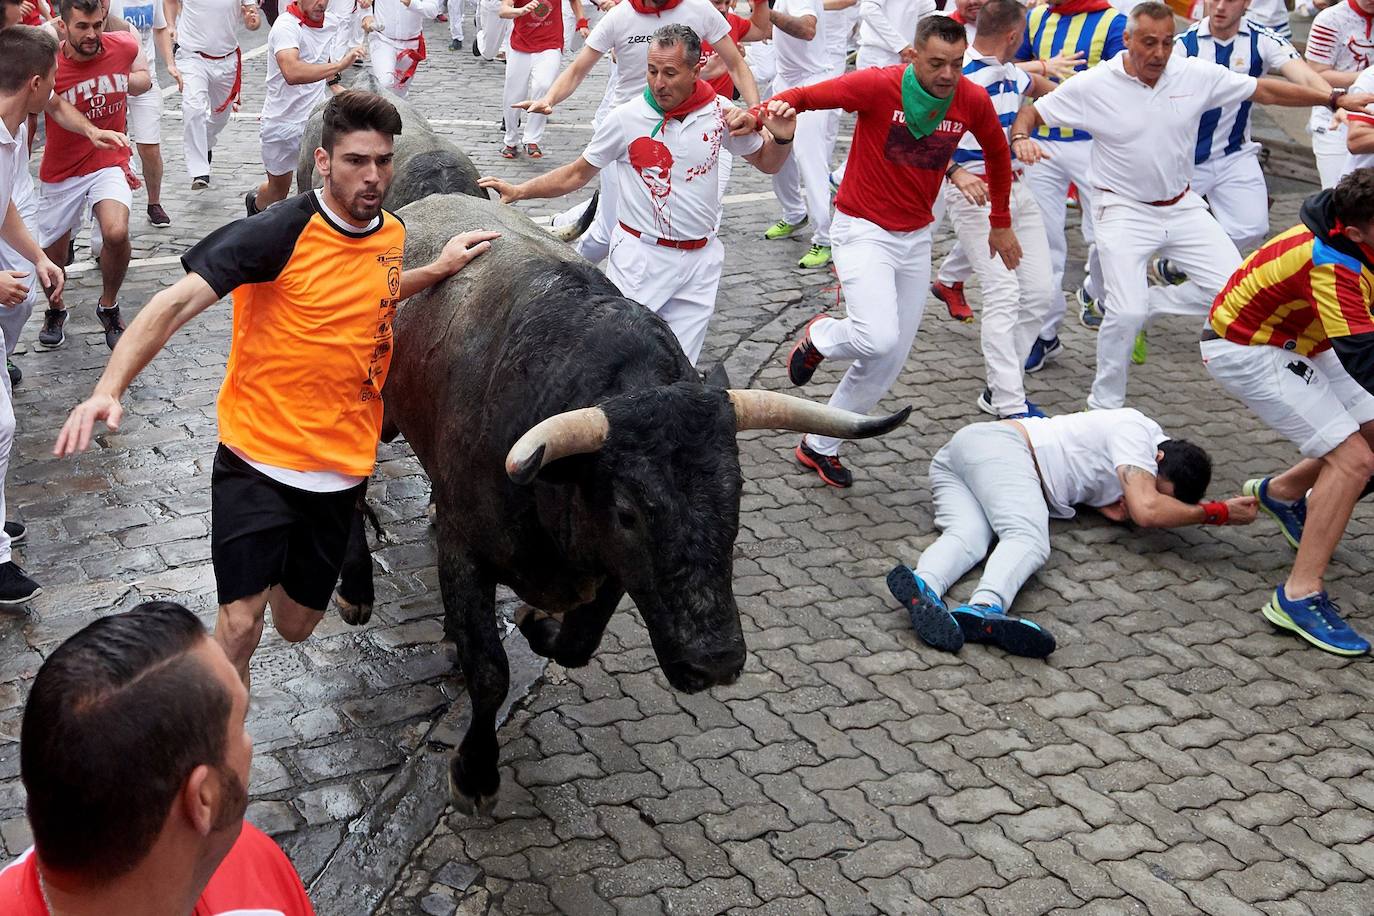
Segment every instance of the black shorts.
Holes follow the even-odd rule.
[[[294,488],[271,479],[221,444],[216,452],[212,473],[211,545],[219,604],[225,604],[260,593],[279,583],[290,598],[309,609],[323,611],[328,605],[345,555],[353,514],[366,488],[366,481],[343,491],[319,493]]]

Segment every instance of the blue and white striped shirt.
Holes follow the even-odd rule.
[[[965,53],[963,71],[965,78],[983,87],[989,95],[1004,131],[1009,131],[1031,82],[1031,77],[1012,62],[1000,63],[995,56],[985,56],[970,46]],[[953,162],[978,175],[984,174],[984,155],[975,137],[970,132],[964,134],[953,156]],[[1018,164],[1013,160],[1013,170],[1019,170]]]
[[[1176,43],[1187,56],[1212,61],[1237,73],[1258,77],[1280,68],[1288,61],[1302,59],[1293,45],[1274,32],[1248,19],[1242,19],[1239,30],[1229,41],[1222,43],[1210,34],[1209,19],[1204,18],[1176,37]],[[1204,112],[1201,118],[1194,162],[1198,164],[1250,148],[1250,115],[1252,103],[1248,100],[1237,104]]]

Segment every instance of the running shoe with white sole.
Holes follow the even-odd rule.
[[[34,580],[27,576],[21,568],[11,560],[0,564],[0,606],[9,607],[26,603],[41,593],[42,589]]]
[[[1103,311],[1099,304],[1093,299],[1087,295],[1085,289],[1081,286],[1074,292],[1074,297],[1079,310],[1079,316],[1080,324],[1086,328],[1095,331],[1100,328],[1103,318]]]
[[[1324,651],[1343,656],[1355,656],[1365,654],[1370,650],[1370,643],[1362,637],[1341,617],[1337,607],[1324,590],[1306,598],[1288,599],[1283,586],[1279,586],[1262,610],[1263,615],[1275,626],[1292,631]]]
[[[798,267],[804,269],[811,269],[822,268],[830,264],[832,259],[832,248],[828,245],[813,244],[806,254],[802,256],[798,263]]]
[[[1063,345],[1057,336],[1051,339],[1037,339],[1034,344],[1024,366],[1026,373],[1035,373],[1042,369],[1063,350]]]
[[[809,223],[809,218],[803,218],[799,223],[789,223],[786,219],[781,219],[767,229],[764,234],[765,239],[772,240],[778,240],[791,237],[806,227]]]
[[[1173,264],[1169,259],[1162,257],[1151,258],[1149,266],[1149,272],[1151,277],[1163,285],[1180,285],[1188,280],[1187,274]]]
[[[885,580],[891,593],[908,612],[913,628],[921,640],[931,646],[945,652],[957,652],[962,648],[965,638],[962,628],[943,602],[924,581],[905,565],[898,565],[891,570]]]
[[[983,643],[995,645],[1013,655],[1032,658],[1045,658],[1056,649],[1056,642],[1050,633],[1031,621],[1005,614],[1000,606],[988,604],[964,604],[953,609],[950,613],[959,624],[966,643]]]
[[[11,545],[16,545],[24,542],[27,535],[27,531],[26,527],[23,523],[16,521],[4,521],[3,528],[5,534],[9,536]]]
[[[59,348],[65,343],[65,322],[68,314],[65,309],[50,309],[45,310],[44,320],[38,336],[36,348],[42,350],[51,350]]]
[[[1306,509],[1306,497],[1290,503],[1268,495],[1268,488],[1272,478],[1246,480],[1242,487],[1242,494],[1256,498],[1261,509],[1268,514],[1277,522],[1284,537],[1293,549],[1298,549],[1305,523]]]
[[[980,394],[976,401],[977,408],[983,412],[1001,419],[1018,419],[1043,418],[1048,416],[1035,403],[1028,400],[1024,402],[1024,410],[1016,411],[1012,413],[1003,415],[998,413],[992,404],[990,388],[985,388]]]

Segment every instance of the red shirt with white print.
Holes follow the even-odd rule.
[[[517,10],[534,3],[539,7],[536,11],[514,18],[509,46],[514,50],[526,53],[536,53],[548,50],[564,50],[563,18],[561,12],[561,4],[565,0],[518,0],[514,4]]]
[[[229,916],[233,914],[260,916],[314,916],[314,910],[294,867],[276,844],[258,829],[245,821],[241,834],[210,880],[192,912],[192,916]],[[0,912],[7,916],[49,916],[50,912],[43,894],[34,850],[30,848],[0,872]]]
[[[134,32],[113,32],[101,36],[102,50],[90,60],[78,61],[67,56],[65,43],[58,53],[55,92],[74,106],[89,121],[100,128],[124,133],[126,129],[128,84],[131,66],[140,52],[140,39]],[[49,113],[46,118],[47,142],[39,171],[40,180],[46,183],[56,183],[72,177],[91,174],[105,168],[122,166],[129,160],[129,150],[122,148],[108,150],[96,148],[87,138],[60,127]]]
[[[835,202],[837,211],[875,223],[893,233],[919,230],[933,221],[931,210],[959,141],[966,132],[972,132],[984,151],[991,209],[989,221],[993,228],[1010,227],[1009,199],[1011,183],[1010,151],[1003,128],[986,90],[962,77],[958,80],[950,106],[939,128],[924,138],[916,138],[906,126],[900,88],[906,65],[858,70],[836,78],[788,90],[775,96],[801,111],[841,108],[858,114],[849,160]]]

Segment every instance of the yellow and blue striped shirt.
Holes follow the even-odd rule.
[[[1111,58],[1123,50],[1127,16],[1112,7],[1085,13],[1058,14],[1054,5],[1042,5],[1028,9],[1025,35],[1017,55],[1018,60],[1048,59],[1065,52],[1080,51],[1085,55],[1074,70],[1080,72]],[[1091,139],[1091,134],[1081,130],[1042,126],[1036,132],[1037,138],[1061,141],[1079,141]]]

